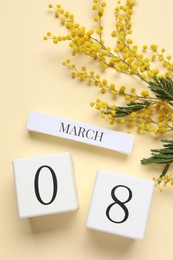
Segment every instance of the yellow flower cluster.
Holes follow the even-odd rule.
[[[123,118],[120,118],[119,113],[120,107],[113,105],[111,106],[105,102],[98,99],[94,102],[90,103],[91,107],[95,107],[99,111],[101,112],[101,117],[108,119],[111,125],[116,124],[125,124],[127,128],[127,132],[130,133],[131,128],[136,127],[137,131],[142,134],[146,134],[146,132],[150,132],[156,135],[162,134],[169,131],[173,131],[173,110],[167,101],[160,100],[156,98],[151,96],[148,90],[142,90],[140,94],[137,94],[136,88],[132,87],[128,93],[125,86],[118,87],[113,83],[109,83],[106,78],[101,79],[100,75],[92,71],[88,72],[85,66],[81,66],[80,70],[76,68],[75,64],[71,64],[69,59],[62,63],[63,65],[69,67],[67,68],[73,72],[71,74],[72,78],[78,78],[83,81],[85,80],[89,85],[93,85],[100,88],[101,93],[109,92],[114,99],[121,96],[128,105],[133,105],[137,104],[141,101],[145,100],[145,102],[148,101],[145,106],[137,110],[128,113],[123,115]]]
[[[148,103],[146,102],[139,110],[138,103],[134,103],[132,106],[132,112],[129,110],[130,106],[124,107],[120,107],[113,105],[111,106],[105,102],[97,98],[96,102],[91,102],[90,104],[92,107],[95,106],[95,108],[101,112],[101,116],[108,119],[111,125],[116,123],[117,124],[125,124],[127,128],[127,132],[129,133],[131,132],[131,128],[135,127],[140,134],[145,135],[147,131],[153,133],[156,135],[163,134],[166,132],[173,131],[173,111],[167,103],[163,101],[152,101]],[[122,89],[124,86],[119,89],[118,94],[125,95],[125,99],[128,96],[124,93],[122,93]],[[143,98],[143,96],[134,95],[134,98],[139,100]],[[128,97],[133,98],[133,94],[129,94]]]
[[[91,57],[98,61],[101,65],[103,69],[110,68],[114,69],[117,72],[127,73],[131,75],[135,75],[147,82],[149,80],[156,76],[172,76],[173,67],[173,63],[171,63],[171,56],[163,57],[164,49],[161,50],[161,53],[158,52],[158,47],[155,43],[148,47],[144,44],[142,52],[138,52],[138,46],[133,44],[133,40],[128,36],[132,34],[132,24],[131,17],[133,13],[133,8],[135,4],[135,0],[126,0],[124,6],[119,0],[117,3],[114,14],[116,22],[115,25],[115,29],[111,33],[112,37],[116,39],[115,46],[113,50],[108,46],[105,46],[103,39],[102,34],[104,28],[102,24],[102,18],[104,14],[104,9],[106,6],[106,2],[101,0],[93,0],[93,4],[92,8],[94,12],[93,20],[97,25],[95,31],[93,29],[87,30],[84,26],[80,26],[80,24],[74,22],[74,15],[63,9],[61,5],[53,6],[51,3],[48,7],[54,9],[55,17],[60,18],[61,24],[65,26],[69,32],[66,36],[54,36],[49,31],[45,37],[44,35],[44,40],[51,39],[56,44],[61,41],[70,41],[70,46],[72,49],[72,53],[73,57],[77,53],[81,53]],[[156,68],[151,68],[151,61],[156,61],[154,60],[160,61],[163,67],[166,71],[163,75],[159,75],[159,70]],[[151,55],[144,56],[144,54],[148,54],[149,50]]]
[[[160,49],[155,43],[148,45],[143,45],[141,51],[131,38],[132,32],[132,19],[133,11],[136,1],[134,0],[117,0],[117,4],[114,11],[115,26],[111,32],[111,36],[114,43],[113,49],[106,45],[103,38],[104,34],[103,18],[106,5],[106,0],[92,0],[93,20],[94,24],[93,28],[88,30],[75,21],[74,15],[62,8],[60,4],[56,5],[49,4],[49,8],[53,10],[55,17],[59,19],[61,24],[64,26],[68,33],[63,36],[56,36],[48,31],[43,40],[51,40],[56,44],[67,40],[71,49],[71,55],[74,56],[78,54],[87,56],[101,67],[101,70],[111,69],[116,73],[122,73],[134,76],[146,83],[146,87],[140,90],[135,87],[118,86],[117,82],[109,83],[107,79],[94,71],[90,71],[83,65],[80,69],[68,59],[62,63],[71,71],[72,78],[76,78],[86,82],[90,85],[97,86],[103,94],[107,93],[111,94],[114,102],[117,98],[122,98],[122,102],[117,102],[112,105],[97,98],[95,102],[91,102],[90,105],[100,112],[102,118],[108,119],[111,125],[123,124],[127,127],[127,132],[130,133],[132,128],[136,128],[137,132],[143,135],[149,132],[155,135],[161,135],[167,132],[173,131],[173,89],[173,85],[167,89],[170,93],[166,93],[162,90],[166,98],[162,98],[151,91],[150,84],[151,82],[155,84],[160,79],[166,79],[173,78],[173,64],[171,55],[166,55],[164,48]],[[167,174],[154,179],[158,187],[162,184],[165,186],[169,183],[173,186],[173,176]],[[118,107],[117,103],[122,105]],[[166,95],[171,93],[170,96]],[[171,82],[169,79],[167,82]]]
[[[65,26],[68,30],[69,32],[67,35],[63,36],[58,36],[52,35],[49,31],[45,37],[44,35],[44,40],[46,40],[50,39],[56,44],[60,42],[61,41],[67,41],[65,40],[71,41],[69,45],[72,49],[72,53],[71,51],[72,56],[76,55],[76,53],[81,53],[94,58],[97,58],[97,54],[102,48],[101,44],[100,44],[95,40],[92,39],[92,35],[94,34],[94,30],[91,30],[93,29],[87,31],[85,27],[80,25],[79,23],[75,23],[74,20],[74,15],[63,9],[60,4],[54,7],[51,3],[48,7],[54,9],[55,17],[59,18],[61,22],[61,24]],[[98,22],[99,25],[97,29],[97,34],[101,35],[102,29],[103,29],[101,25],[101,18],[103,15],[106,4],[105,2],[102,2],[100,8],[99,3],[101,1],[94,1],[95,3],[93,6],[95,11],[97,11],[97,15],[94,18],[95,22]]]
[[[106,2],[102,0],[93,0],[92,9],[94,13],[93,18],[97,28],[88,30],[83,26],[75,22],[74,15],[62,8],[60,4],[53,6],[51,3],[48,7],[54,10],[55,17],[60,19],[62,25],[64,25],[68,31],[68,34],[64,36],[55,36],[49,31],[43,40],[51,39],[56,44],[62,41],[69,40],[69,45],[72,49],[72,57],[78,53],[83,54],[90,57],[100,64],[102,69],[112,68],[117,73],[124,73],[136,76],[148,84],[153,79],[161,77],[172,77],[173,69],[173,65],[170,55],[164,56],[165,49],[158,50],[158,46],[154,43],[149,46],[144,45],[140,53],[138,50],[138,46],[134,44],[132,39],[129,37],[132,33],[132,19],[133,9],[136,3],[136,0],[124,0],[123,3],[118,0],[114,11],[115,23],[115,27],[110,34],[115,40],[115,47],[112,49],[104,44],[103,35],[103,28],[102,19],[106,5]],[[111,124],[124,123],[128,128],[128,133],[134,125],[139,133],[144,134],[147,132],[151,132],[157,135],[173,130],[173,106],[167,101],[151,96],[148,86],[137,95],[136,88],[132,87],[128,92],[125,86],[118,87],[113,83],[109,84],[106,78],[101,79],[101,76],[93,71],[88,72],[84,65],[78,70],[75,65],[71,63],[69,59],[62,63],[71,71],[72,77],[87,81],[88,85],[94,85],[100,88],[101,93],[110,93],[115,100],[118,97],[123,97],[126,105],[131,107],[133,111],[118,112],[124,109],[113,105],[114,109],[103,101],[96,102],[92,102],[91,105],[101,112],[103,118],[108,118]],[[160,62],[165,72],[161,74],[157,68],[151,68],[154,61]],[[140,108],[138,105],[139,102],[149,102]]]
[[[163,176],[158,178],[154,177],[153,178],[154,182],[155,180],[155,186],[158,187],[161,192],[163,192],[163,188],[167,187],[168,183],[169,184],[173,186],[173,175],[172,173],[168,173],[170,174],[167,174]]]
[[[102,35],[103,29],[102,22],[102,18],[104,14],[104,8],[106,7],[106,3],[105,1],[95,0],[93,2],[92,10],[95,11],[95,14],[93,19],[96,23],[97,27],[96,28],[96,34],[100,36],[99,37],[100,42],[102,42]]]

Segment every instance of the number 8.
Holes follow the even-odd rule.
[[[132,191],[126,186],[122,185],[118,185],[116,186],[112,189],[111,193],[112,199],[116,202],[114,202],[108,206],[107,210],[106,211],[106,215],[107,217],[111,222],[119,224],[125,222],[127,219],[129,215],[129,212],[126,206],[124,205],[132,199]],[[120,221],[116,221],[111,218],[109,213],[111,208],[116,204],[118,204],[124,211],[124,218]],[[129,196],[126,201],[123,202],[118,199],[115,195],[115,192],[117,188],[121,188],[119,187],[126,188],[128,190],[129,194]]]

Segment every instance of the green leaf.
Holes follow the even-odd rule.
[[[173,101],[173,82],[172,78],[168,77],[166,78],[161,78],[157,79],[155,78],[153,82],[149,82],[149,86],[148,86],[155,94],[156,92],[156,97],[162,100],[166,100]]]
[[[128,106],[122,107],[116,107],[116,115],[115,113],[114,118],[117,118],[127,116],[131,114],[133,112],[135,112],[143,109],[151,105],[153,103],[146,101],[142,103],[133,103],[126,105]]]
[[[167,172],[171,164],[172,162],[173,164],[173,140],[162,140],[160,141],[164,142],[163,148],[159,149],[151,149],[151,157],[142,159],[141,162],[141,164],[145,165],[150,164],[159,164],[165,165],[163,170],[159,178],[161,178],[166,175]]]
[[[172,163],[173,161],[173,140],[160,140],[165,143],[163,146],[165,148],[157,149],[151,149],[151,157],[142,159],[141,162],[141,163],[146,165],[147,164],[163,164]]]

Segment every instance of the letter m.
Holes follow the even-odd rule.
[[[62,121],[60,127],[59,132],[63,132],[68,133],[70,126],[70,124],[69,124],[65,127],[63,122]]]

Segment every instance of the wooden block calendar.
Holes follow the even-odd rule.
[[[95,184],[91,201],[88,213],[87,223],[86,224],[88,228],[104,232],[136,239],[143,239],[145,232],[154,186],[154,182],[111,172],[100,170],[97,173]],[[74,211],[78,208],[78,202],[74,176],[72,159],[70,153],[61,153],[63,154],[58,154],[36,157],[17,159],[13,161],[13,165],[17,199],[19,217],[24,218]]]
[[[107,171],[98,170],[88,214],[86,226],[91,229],[136,239],[143,239],[146,227],[152,196],[154,186],[154,182],[135,178]],[[19,216],[22,218],[74,211],[78,208],[78,202],[75,184],[72,158],[69,153],[58,154],[36,157],[17,159],[13,161],[13,165]],[[31,112],[27,124],[27,130],[34,131],[89,144],[129,154],[132,148],[134,137],[130,135],[117,132],[57,117],[43,114],[35,112]]]

